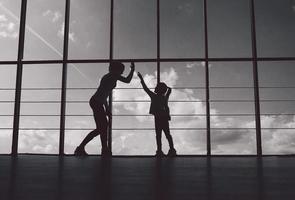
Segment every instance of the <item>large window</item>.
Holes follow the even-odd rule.
[[[178,155],[282,155],[295,153],[295,81],[295,45],[294,41],[295,1],[267,0],[65,0],[0,0],[0,154],[34,153],[39,154],[73,154],[75,148],[81,141],[95,126],[89,102],[90,98],[96,90],[103,75],[107,73],[109,64],[113,59],[125,63],[125,76],[129,71],[130,62],[135,62],[136,70],[142,73],[147,84],[153,91],[158,81],[162,81],[172,88],[172,92],[169,103],[171,114],[170,128]],[[130,84],[118,83],[110,99],[112,106],[112,124],[109,130],[113,155],[153,155],[156,150],[156,143],[153,116],[149,114],[150,99],[143,90],[138,77],[134,73],[134,77]],[[98,137],[86,146],[86,151],[92,154],[100,154],[100,141]],[[163,150],[168,152],[168,145],[163,134]]]

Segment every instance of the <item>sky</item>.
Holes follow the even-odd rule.
[[[256,154],[253,78],[252,62],[210,62],[209,66],[211,126],[212,154]],[[42,65],[24,65],[22,87],[23,85],[20,124],[21,130],[19,134],[19,153],[43,153],[54,154],[58,153],[60,100],[62,71],[62,64],[44,64]],[[179,154],[206,154],[206,141],[205,62],[162,62],[160,79],[173,88],[169,105],[172,114],[181,116],[173,116],[170,125],[176,148]],[[295,154],[295,133],[291,128],[295,128],[295,110],[294,101],[268,101],[272,100],[295,100],[295,89],[279,87],[295,87],[294,77],[295,73],[294,61],[278,61],[276,62],[259,62],[258,67],[261,103],[261,123],[263,128],[273,128],[262,130],[262,145],[264,154]],[[149,105],[149,98],[142,89],[138,78],[135,74],[131,84],[118,83],[114,92],[113,115],[147,115],[145,116],[113,116],[113,155],[153,155],[156,149],[153,117],[148,115]],[[204,58],[204,17],[202,0],[160,0],[160,58]],[[156,1],[136,0],[114,0],[114,59],[156,58],[157,40],[156,27]],[[208,0],[208,29],[209,57],[216,58],[252,57],[250,12],[248,0]],[[71,0],[69,47],[69,59],[109,59],[110,6],[108,0]],[[101,77],[107,72],[108,64],[68,64],[66,118],[65,152],[71,154],[88,132],[95,126],[88,100],[95,91]],[[24,60],[62,59],[65,2],[48,0],[28,0],[24,55]],[[257,43],[258,57],[287,57],[295,55],[295,0],[290,0],[255,0]],[[19,0],[0,0],[0,60],[17,60],[17,53],[20,5]],[[1,115],[13,115],[13,106],[14,94],[16,65],[0,65],[0,88],[5,88],[10,90],[0,90],[0,104]],[[154,88],[157,80],[156,63],[136,63],[136,70],[141,72],[149,87]],[[11,149],[12,129],[0,130],[0,153],[9,153]],[[86,148],[87,152],[94,154],[100,153],[100,138],[95,138]],[[0,128],[12,128],[13,117],[0,116]],[[124,75],[128,74],[130,63],[125,63]],[[167,143],[163,135],[164,151],[168,150]],[[42,88],[42,90],[29,90],[29,88]],[[50,116],[26,116],[28,115],[52,115]]]

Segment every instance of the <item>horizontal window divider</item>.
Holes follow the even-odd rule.
[[[61,103],[60,101],[22,101],[19,103],[23,104],[21,103],[26,104],[34,104],[32,103],[36,104],[41,103],[47,104],[48,102],[48,104],[50,103],[54,104]]]
[[[204,100],[169,100],[170,103],[183,103],[190,102],[188,103],[201,102],[207,102]],[[118,101],[116,100],[112,102],[115,103],[125,103],[123,102],[130,103],[139,103],[143,102],[142,103],[146,102],[150,103],[150,100],[138,100],[134,101],[128,100],[121,100],[123,101],[119,100]]]
[[[259,87],[259,89],[294,89],[295,87],[295,86],[262,86],[264,87]]]
[[[270,113],[264,113],[266,114],[263,113],[259,115],[264,116],[291,116],[295,115],[295,113],[286,113],[282,114]]]
[[[0,61],[0,68],[1,66],[2,65],[17,65],[18,61]]]
[[[260,100],[260,102],[291,102],[295,101],[295,99],[269,99],[265,100]]]
[[[260,100],[260,102],[291,102],[295,101],[295,99],[283,99],[285,100],[281,99],[283,100],[279,99],[267,99],[265,100]],[[210,102],[254,102],[254,100],[210,100]]]
[[[144,130],[154,130],[154,128],[114,128],[111,130],[136,130],[134,131],[139,130],[137,131]],[[59,128],[20,128],[19,130],[23,131],[28,130],[59,130]],[[170,128],[170,130],[206,130],[206,128]],[[73,130],[93,130],[96,128],[66,128],[64,129],[69,131]],[[13,129],[11,128],[0,128],[1,129],[5,130],[8,129]]]
[[[242,87],[226,86],[222,87],[214,86],[215,87],[210,87],[210,89],[252,89],[255,87]],[[261,89],[295,89],[295,86],[275,86],[273,87],[258,87]],[[22,90],[61,90],[61,88],[22,88]],[[171,89],[184,89],[182,90],[189,89],[207,89],[204,87],[174,87]],[[90,88],[67,88],[67,90],[96,90],[97,88],[98,87],[94,87]],[[113,88],[116,90],[142,90],[142,87],[134,88],[129,88],[125,87],[127,88]],[[0,88],[0,91],[15,91],[15,88]],[[153,89],[155,88],[151,88],[149,89]]]
[[[172,89],[184,89],[182,90],[187,89],[204,89],[204,90],[207,88],[203,87],[172,87]],[[140,90],[138,89],[142,90],[144,88],[140,87],[136,88],[131,88],[125,87],[127,88],[114,88],[114,90],[122,90],[131,89],[135,89]],[[148,88],[151,89],[156,89],[152,87],[153,88]]]
[[[208,101],[213,103],[216,102],[227,102],[231,103],[236,102],[254,102],[254,100],[210,100]]]
[[[61,64],[65,62],[66,63],[109,63],[111,59],[69,59],[65,60],[24,60],[20,61],[14,60],[4,61],[0,61],[0,66],[3,65],[15,65],[19,63],[24,64]],[[230,57],[224,58],[226,57],[219,58],[209,57],[207,60],[210,62],[230,62],[255,61],[295,61],[295,57],[257,57],[256,59],[251,57],[238,57],[234,58]],[[112,59],[113,61],[130,62],[183,62],[201,62],[206,61],[206,58],[152,58],[140,58],[138,59]]]
[[[246,116],[255,116],[255,114],[211,114],[210,117],[216,117],[229,116],[233,117]],[[172,117],[195,117],[193,116],[200,117],[204,117],[207,115],[205,114],[171,114]],[[31,114],[25,115],[27,114],[19,115],[22,117],[57,117],[61,116],[57,114],[55,115],[49,115],[43,114],[45,115],[39,114]],[[295,113],[288,113],[284,114],[261,114],[261,116],[294,116],[295,114]],[[74,114],[70,115],[64,115],[67,117],[93,117],[93,115],[91,114]],[[133,114],[113,114],[112,116],[135,116],[154,116],[150,114],[135,115]],[[12,117],[15,115],[11,114],[0,114],[0,117]]]
[[[24,60],[20,62],[24,65],[33,64],[63,64],[64,61],[62,60]]]
[[[295,61],[295,57],[257,57],[257,60],[260,61]]]
[[[123,130],[121,131],[128,130],[132,130],[136,131],[145,130],[154,130],[154,128],[113,128],[112,130],[116,131]],[[239,128],[211,128],[211,130],[256,130],[256,128],[252,128],[243,127]],[[59,131],[59,128],[19,128],[20,131],[33,130],[55,130]],[[295,127],[293,128],[275,127],[273,128],[261,128],[261,130],[295,130]],[[208,130],[205,128],[170,128],[170,130],[179,130],[183,131],[188,130]],[[96,128],[68,128],[64,129],[69,131],[72,130],[93,130]],[[14,128],[5,127],[1,127],[0,130],[11,130]]]
[[[252,89],[255,87],[247,86],[210,86],[209,89]]]
[[[254,102],[254,100],[210,100],[211,103],[241,103],[246,102],[244,103],[250,102]],[[130,100],[116,100],[112,102],[115,103],[148,103],[151,101],[147,100],[138,100],[134,101]],[[171,100],[168,102],[173,103],[190,103],[207,102],[204,100]],[[60,103],[60,101],[21,101],[21,103],[28,104],[38,103],[42,103],[46,104],[48,103],[52,103],[57,104],[55,103]],[[260,100],[260,102],[294,102],[295,100],[291,99],[289,100]],[[82,101],[66,101],[66,103],[87,103],[90,101],[84,101],[80,100]],[[0,101],[0,103],[13,103],[15,102],[11,100],[9,101]]]
[[[13,88],[0,88],[0,91],[15,91],[15,89]]]
[[[262,126],[261,130],[295,130],[295,127],[291,128],[293,127],[289,128],[290,127],[287,128],[283,127],[279,127],[267,128],[263,128]]]

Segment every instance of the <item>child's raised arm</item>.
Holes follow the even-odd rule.
[[[143,88],[147,94],[151,97],[151,96],[155,94],[151,91],[150,90],[146,85],[142,76],[140,72],[137,73],[137,74],[141,81],[141,83],[143,87]]]
[[[166,95],[167,101],[169,99],[172,89],[169,87],[168,88]]]

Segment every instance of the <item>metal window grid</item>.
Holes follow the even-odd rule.
[[[255,7],[254,0],[248,0],[250,6],[252,49],[252,57],[234,58],[215,58],[209,57],[208,51],[207,0],[203,0],[204,22],[204,36],[205,54],[204,58],[161,58],[160,53],[160,0],[156,0],[157,9],[157,57],[154,59],[115,59],[122,62],[153,62],[157,63],[157,81],[160,82],[160,76],[161,62],[205,62],[205,87],[195,87],[192,89],[204,89],[206,92],[205,99],[199,102],[206,102],[206,114],[192,115],[172,115],[175,116],[199,116],[206,117],[206,128],[172,128],[172,130],[205,130],[207,133],[207,156],[211,156],[211,130],[220,130],[224,129],[229,130],[248,129],[252,129],[256,131],[256,140],[257,156],[263,156],[262,149],[261,130],[280,129],[293,130],[293,128],[262,128],[260,116],[295,115],[291,113],[278,114],[274,113],[260,113],[260,102],[275,101],[295,101],[295,100],[259,100],[259,88],[288,88],[295,89],[293,86],[287,87],[259,87],[258,80],[258,70],[257,63],[260,61],[295,61],[295,57],[257,57],[257,51],[255,17]],[[64,144],[65,130],[90,130],[86,128],[82,129],[69,128],[65,128],[65,116],[93,116],[91,115],[65,115],[66,103],[82,103],[86,101],[66,101],[66,91],[78,89],[96,89],[94,88],[67,88],[66,82],[67,80],[67,65],[75,63],[108,63],[113,60],[113,48],[114,4],[114,0],[110,0],[110,46],[109,59],[82,59],[76,60],[68,58],[69,23],[70,17],[70,0],[65,0],[65,10],[63,56],[63,60],[23,60],[26,19],[27,5],[27,0],[21,0],[20,24],[17,61],[0,61],[0,65],[17,65],[15,92],[15,101],[0,101],[0,103],[14,103],[14,115],[0,115],[1,116],[13,116],[13,131],[11,155],[16,156],[18,153],[18,136],[20,130],[33,130],[19,127],[19,122],[20,116],[60,116],[60,129],[50,128],[36,128],[35,130],[60,130],[59,151],[59,155],[64,155]],[[253,68],[253,75],[254,87],[210,87],[209,72],[209,62],[223,62],[252,62]],[[57,90],[61,90],[61,101],[45,101],[40,103],[61,103],[60,115],[20,115],[21,93],[22,90]],[[62,79],[61,88],[22,88],[22,73],[24,64],[62,64]],[[255,128],[210,128],[210,116],[255,116]],[[255,114],[210,114],[210,102],[253,102],[255,106]],[[254,100],[210,100],[210,90],[215,88],[247,88],[254,89]],[[112,130],[152,130],[150,129],[136,129],[120,128],[114,129],[110,128],[108,134],[110,147],[112,143]],[[115,116],[149,116],[147,115],[112,115]],[[110,106],[114,102],[110,94],[109,99]],[[39,101],[29,101],[21,103],[39,103]],[[15,90],[10,88],[0,88],[0,90]],[[12,128],[0,127],[0,130],[6,130]],[[110,127],[112,127],[112,118],[110,118]],[[127,88],[129,89],[137,89],[139,88]],[[178,102],[185,102],[183,101],[175,101]]]

